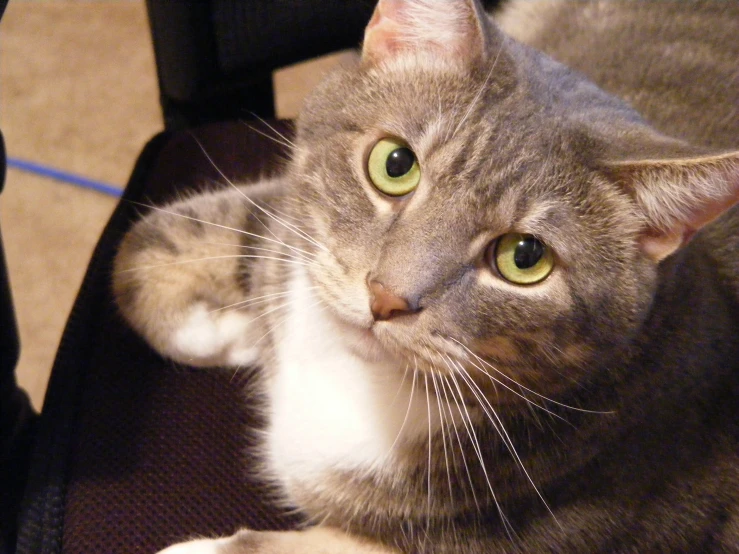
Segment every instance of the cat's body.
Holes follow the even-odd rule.
[[[517,2],[503,8],[502,29],[586,74],[606,90],[625,98],[658,130],[687,143],[657,135],[632,109],[543,55],[503,37],[471,1],[383,0],[367,32],[361,64],[331,76],[310,98],[301,117],[293,159],[284,176],[269,182],[195,197],[151,213],[129,233],[117,258],[115,288],[124,314],[157,350],[177,360],[205,366],[257,364],[269,422],[264,441],[265,472],[307,515],[328,529],[282,534],[247,533],[228,540],[180,544],[173,552],[461,552],[738,552],[739,548],[739,215],[739,154],[722,154],[739,148],[739,6],[728,2]],[[411,147],[422,169],[412,192],[394,196],[379,192],[367,160],[387,136]],[[552,272],[533,284],[517,284],[500,273],[500,241],[513,232],[538,239],[555,253]],[[252,298],[236,310],[216,310]]]

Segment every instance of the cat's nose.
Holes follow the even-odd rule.
[[[379,281],[371,280],[368,284],[371,294],[370,308],[374,318],[376,321],[387,320],[393,317],[417,311],[406,299],[396,295],[389,290]]]

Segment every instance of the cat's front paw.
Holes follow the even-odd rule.
[[[234,366],[244,366],[254,364],[258,356],[258,350],[255,346],[250,328],[254,315],[246,312],[219,310],[210,310],[203,302],[192,306],[181,324],[174,329],[168,342],[166,354],[175,360],[197,366],[213,366],[217,365]]]
[[[359,554],[401,554],[397,551],[363,539],[356,538],[335,529],[320,527],[315,527],[302,531],[292,531],[278,532],[242,530],[231,537],[218,539],[200,539],[177,544],[157,553],[159,554],[344,554],[348,553]]]
[[[227,547],[231,539],[200,539],[176,544],[161,551],[157,554],[225,554],[223,549]]]
[[[131,326],[158,352],[179,362],[202,367],[253,365],[257,354],[254,345],[265,333],[262,319],[253,324],[266,309],[268,303],[258,290],[252,290],[250,281],[245,278],[257,260],[245,262],[261,256],[245,254],[247,248],[260,248],[242,243],[239,235],[257,236],[259,222],[251,220],[241,190],[228,190],[221,193],[204,194],[160,208],[155,208],[134,224],[123,238],[114,261],[112,288],[121,313]]]

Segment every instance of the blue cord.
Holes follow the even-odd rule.
[[[8,167],[36,174],[83,188],[90,189],[114,197],[119,197],[123,194],[121,189],[112,185],[96,181],[71,173],[33,162],[16,158],[7,157],[7,163]]]

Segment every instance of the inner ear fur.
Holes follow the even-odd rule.
[[[361,57],[365,63],[376,64],[388,61],[404,53],[428,54],[432,57],[455,62],[471,62],[484,56],[492,26],[478,0],[379,0],[365,33]]]
[[[606,171],[635,201],[643,213],[646,224],[640,242],[643,251],[656,261],[660,261],[688,242],[697,231],[715,219],[739,201],[739,151],[727,153],[663,159],[630,160],[607,163]]]

